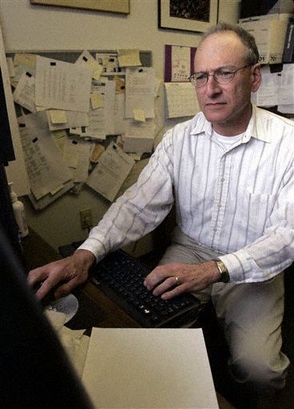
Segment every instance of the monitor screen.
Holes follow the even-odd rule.
[[[0,407],[7,409],[21,409],[25,408],[36,409],[57,409],[61,408],[82,409],[89,409],[93,407],[63,348],[49,322],[43,313],[41,307],[34,296],[26,281],[26,277],[17,256],[3,232],[2,226],[0,226],[0,363],[1,372],[0,381]]]

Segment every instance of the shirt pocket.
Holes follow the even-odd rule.
[[[257,237],[263,234],[265,229],[269,224],[269,218],[272,213],[276,203],[278,195],[266,194],[262,193],[258,193],[246,191],[248,207],[247,207],[249,226],[249,230]]]

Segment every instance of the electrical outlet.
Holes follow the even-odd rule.
[[[88,229],[92,227],[93,225],[93,220],[92,211],[90,208],[86,208],[81,210],[80,211],[80,220],[81,228],[84,229]]]

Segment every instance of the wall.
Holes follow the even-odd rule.
[[[153,57],[153,65],[159,78],[163,79],[164,59],[164,44],[197,46],[201,34],[181,31],[158,29],[158,23],[157,0],[130,0],[130,15],[124,15],[95,11],[71,9],[58,7],[31,5],[29,0],[0,0],[0,19],[6,52],[20,51],[85,50],[128,48],[138,48],[142,50],[151,50]],[[85,207],[92,207],[94,223],[99,221],[107,208],[109,204],[89,188],[85,187],[79,196],[66,195],[41,212],[36,212],[31,206],[29,201],[25,199],[26,211],[29,225],[35,230],[55,248],[61,245],[86,238],[87,232],[80,229],[79,216],[79,210]],[[237,0],[221,0],[222,10],[223,15],[220,19],[224,20],[223,16],[231,15],[232,6],[236,7]],[[148,238],[140,246],[146,251],[152,243]]]

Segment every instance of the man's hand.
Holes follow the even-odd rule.
[[[40,299],[44,298],[52,289],[57,288],[54,292],[55,298],[59,298],[68,294],[76,287],[87,280],[89,270],[95,260],[95,256],[90,251],[84,250],[76,250],[74,254],[69,257],[56,261],[30,271],[28,277],[28,281],[31,286],[33,286],[38,283],[42,282],[42,284],[36,293],[37,298]]]
[[[188,264],[172,263],[156,267],[145,279],[144,284],[148,290],[153,291],[153,294],[159,296],[160,294],[163,299],[170,299],[182,293],[195,292],[200,291],[219,280],[221,275],[214,261],[209,261],[201,264]]]

